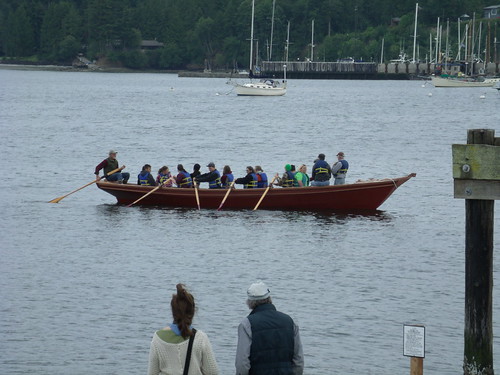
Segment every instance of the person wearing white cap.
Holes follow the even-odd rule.
[[[290,316],[278,311],[272,303],[270,289],[261,280],[250,286],[247,291],[247,305],[252,311],[240,324],[238,328],[238,340],[235,364],[236,368],[236,375],[302,375],[304,366],[303,351],[298,327]]]
[[[340,185],[345,184],[346,173],[347,173],[349,167],[349,163],[345,160],[344,161],[344,156],[345,156],[343,152],[339,152],[337,155],[338,161],[332,165],[332,166],[331,170],[335,180],[334,185]]]
[[[120,172],[126,167],[124,165],[120,167],[120,171],[108,176],[108,173],[118,168],[119,163],[116,158],[117,150],[110,150],[108,158],[103,160],[101,163],[96,166],[95,170],[96,180],[98,181],[102,178],[98,176],[101,169],[105,170],[104,171],[104,177],[107,181],[112,182],[117,182],[126,184],[130,177],[130,174],[126,172]]]

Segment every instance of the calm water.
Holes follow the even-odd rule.
[[[409,358],[403,356],[402,337],[403,323],[420,323],[426,326],[426,356],[424,364],[426,374],[460,374],[463,351],[464,271],[464,201],[452,199],[451,143],[465,143],[467,128],[492,127],[500,137],[500,97],[494,89],[435,89],[420,82],[324,81],[291,81],[285,98],[238,98],[223,79],[182,79],[168,74],[114,74],[16,71],[0,70],[0,166],[6,175],[1,179],[0,254],[0,374],[145,374],[151,334],[171,320],[169,302],[176,282],[185,282],[196,296],[199,308],[195,325],[209,334],[222,374],[233,374],[238,322],[246,315],[245,292],[250,283],[261,278],[270,285],[276,306],[291,315],[301,327],[307,374],[408,374]],[[190,169],[194,163],[230,164],[237,176],[244,176],[245,166],[260,164],[267,173],[281,172],[285,163],[311,165],[318,153],[323,151],[331,163],[337,151],[344,151],[351,165],[348,180],[401,176],[415,171],[418,176],[404,185],[372,216],[259,211],[224,212],[116,206],[114,198],[90,186],[55,205],[47,202],[91,181],[95,165],[105,158],[110,147],[118,149],[118,159],[135,178],[143,164],[175,166],[179,161]],[[494,322],[496,370],[500,371],[500,260],[495,258]],[[499,249],[500,214],[497,204],[495,248]]]

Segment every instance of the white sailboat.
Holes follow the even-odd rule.
[[[258,82],[251,82],[243,84],[240,84],[236,82],[231,82],[235,87],[236,95],[243,96],[281,96],[286,94],[286,64],[283,66],[284,70],[284,78],[282,83],[271,79],[263,79]],[[250,57],[249,70],[251,77],[254,69],[253,62],[254,22],[255,6],[255,0],[252,0],[252,18],[251,25],[250,48]]]

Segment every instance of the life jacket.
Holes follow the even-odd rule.
[[[297,178],[300,178],[302,183],[303,183],[303,187],[305,187],[309,186],[310,179],[309,177],[306,173],[298,172],[297,171],[295,178],[296,176],[297,183],[298,185],[298,182]]]
[[[158,181],[160,184],[164,184],[165,182],[166,181],[171,178],[171,176],[170,172],[166,174],[162,174],[160,173],[158,177],[159,177]]]
[[[184,176],[179,186],[180,187],[185,188],[189,188],[193,186],[192,184],[192,180],[191,176],[188,172],[184,171],[179,172]]]
[[[229,187],[232,181],[233,183],[234,179],[234,175],[232,173],[228,173],[223,175],[224,176],[226,176],[226,179],[224,184],[222,184],[222,187]]]
[[[336,174],[334,174],[334,177],[336,177],[340,174],[345,175],[347,173],[349,166],[348,162],[346,160],[342,159],[340,161],[342,165],[341,170],[340,168]]]
[[[138,179],[141,186],[151,186],[151,185],[148,178],[150,175],[150,173],[149,172],[145,172],[145,174],[142,172],[138,175]]]
[[[260,188],[264,188],[268,187],[268,179],[266,173],[261,172],[263,173],[257,173],[258,180],[257,187]]]
[[[315,180],[318,181],[326,181],[330,179],[330,171],[329,166],[327,162],[323,160],[319,160],[315,165],[313,168],[314,168]]]
[[[286,171],[287,179],[286,178],[283,182],[282,180],[282,187],[293,187],[296,183],[298,187],[298,184],[295,179],[295,175],[294,173],[290,171]]]
[[[255,173],[251,173],[252,181],[251,181],[243,186],[246,188],[257,188],[258,184],[258,178],[256,174]]]
[[[105,175],[108,175],[108,173],[118,168],[118,161],[115,159],[113,159],[110,157],[105,160],[107,160],[107,164],[106,167],[103,168],[103,171]]]
[[[214,172],[219,176],[214,180],[209,182],[209,189],[220,188],[221,188],[221,176],[219,171],[218,170],[214,170]]]

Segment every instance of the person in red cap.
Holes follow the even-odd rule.
[[[344,159],[344,153],[340,151],[337,155],[338,161],[334,164],[332,166],[331,170],[333,175],[335,179],[334,185],[340,185],[345,184],[346,173],[347,173],[349,167],[349,163],[345,160]]]
[[[247,305],[252,311],[240,324],[238,328],[238,341],[235,365],[236,369],[236,375],[260,374],[275,375],[302,375],[304,366],[303,351],[298,327],[290,316],[276,310],[272,302],[269,288],[261,280],[250,286],[247,291]]]

